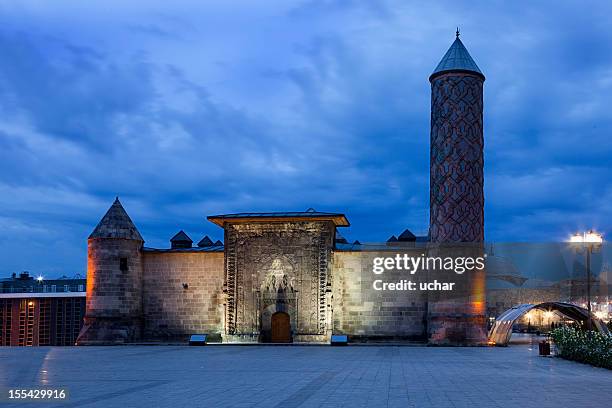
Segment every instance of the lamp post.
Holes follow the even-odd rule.
[[[591,255],[595,249],[602,245],[603,241],[603,235],[591,230],[583,233],[576,233],[570,237],[570,243],[578,245],[585,249],[586,257],[587,287],[587,307],[588,313],[587,328],[588,332],[592,330],[591,303]]]

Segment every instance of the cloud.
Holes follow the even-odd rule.
[[[85,238],[118,194],[150,246],[164,246],[175,232],[184,228],[195,240],[205,234],[221,238],[221,230],[204,220],[206,215],[225,212],[317,209],[346,212],[353,226],[342,235],[362,241],[379,241],[408,227],[418,234],[427,234],[429,163],[429,74],[453,40],[455,25],[460,25],[464,42],[487,77],[485,89],[486,234],[489,240],[557,240],[577,228],[598,227],[610,231],[612,121],[608,109],[612,74],[611,34],[606,23],[609,6],[597,3],[585,8],[577,3],[521,5],[484,2],[427,4],[386,1],[269,2],[257,6],[220,3],[146,3],[110,3],[103,14],[96,6],[29,5],[5,10],[8,22],[0,32],[0,205],[3,225],[0,275],[26,268],[36,273],[51,270],[69,274],[84,271]]]

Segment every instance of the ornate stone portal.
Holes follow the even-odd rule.
[[[311,212],[302,214],[299,218],[278,214],[262,220],[251,215],[223,218],[226,216],[208,217],[212,221],[224,227],[225,233],[226,252],[225,273],[225,317],[223,337],[225,341],[271,342],[272,315],[281,311],[289,315],[292,337],[293,341],[327,341],[331,335],[331,267],[330,262],[336,225],[349,225],[343,215]]]

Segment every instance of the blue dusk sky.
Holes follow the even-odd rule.
[[[393,1],[176,1],[65,2],[23,1],[0,4],[0,277],[24,270],[51,277],[86,272],[86,239],[117,194],[150,247],[167,247],[169,238],[182,228],[197,242],[204,234],[222,240],[222,229],[205,220],[207,215],[248,211],[299,211],[309,208],[346,213],[353,226],[342,232],[349,240],[382,241],[406,228],[425,236],[428,227],[430,87],[428,77],[453,41],[459,25],[462,40],[487,78],[484,89],[486,238],[495,241],[559,241],[578,229],[596,228],[611,236],[612,204],[612,2]]]

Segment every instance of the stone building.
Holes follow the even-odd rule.
[[[84,326],[77,344],[99,344],[185,338],[192,333],[207,333],[213,338],[228,342],[327,342],[332,334],[348,334],[350,341],[418,341],[439,344],[479,344],[484,342],[484,276],[462,287],[464,295],[449,301],[422,293],[401,295],[370,290],[372,275],[368,268],[376,254],[400,250],[418,256],[443,243],[478,243],[484,240],[482,93],[484,77],[458,37],[430,77],[432,89],[431,144],[431,202],[430,243],[406,231],[391,242],[378,247],[346,243],[337,230],[350,225],[345,214],[318,212],[312,209],[302,212],[247,213],[210,216],[209,220],[224,229],[224,242],[213,243],[206,237],[195,248],[191,239],[182,231],[172,238],[170,249],[155,249],[144,246],[144,240],[117,199],[88,238],[87,307]]]

